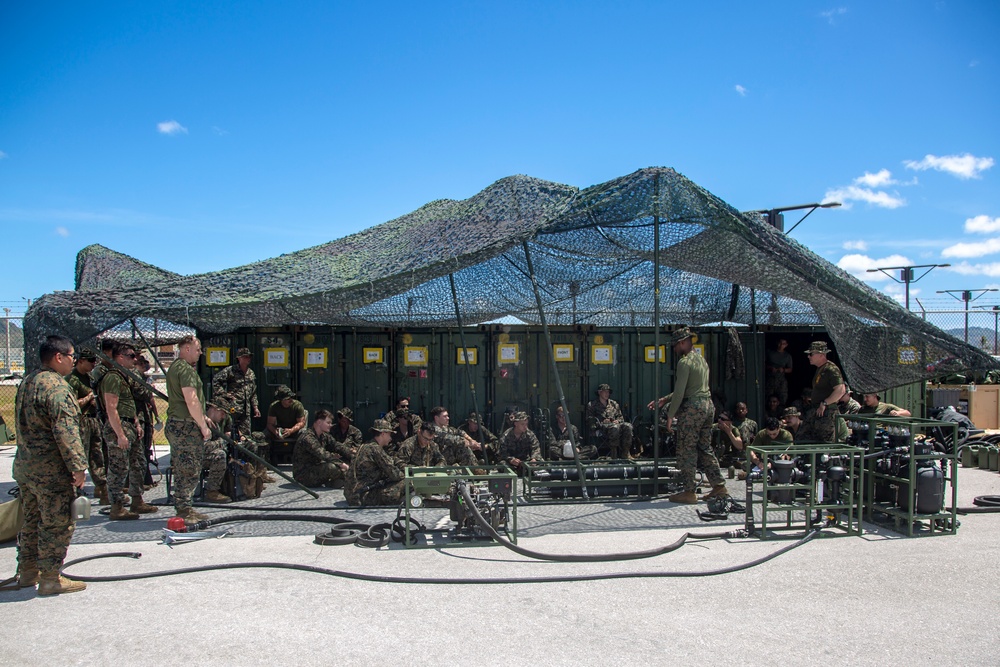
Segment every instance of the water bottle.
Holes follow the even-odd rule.
[[[90,499],[83,495],[82,489],[76,487],[77,496],[71,505],[71,511],[74,521],[86,521],[90,519],[91,511],[91,506]]]

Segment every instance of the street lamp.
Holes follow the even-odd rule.
[[[746,213],[766,215],[768,224],[789,235],[802,221],[818,208],[834,208],[843,205],[839,202],[828,202],[826,203],[815,203],[800,205],[783,207],[761,210],[753,210]],[[810,209],[807,213],[787,231],[784,230],[784,218],[783,213],[787,211],[798,210],[803,210]]]
[[[10,361],[10,313],[11,309],[7,307],[4,307],[6,326],[6,335],[5,339],[6,349],[4,363],[7,374],[10,374],[10,370],[11,366]]]
[[[992,292],[1000,291],[1000,289],[994,288],[984,288],[972,290],[937,290],[937,293],[948,293],[956,299],[965,302],[964,335],[964,340],[968,345],[969,303],[981,297],[987,293]],[[979,293],[977,297],[972,297],[973,292]],[[959,294],[962,296],[955,296]]]
[[[905,266],[885,267],[880,267],[866,270],[869,272],[881,272],[896,282],[905,285],[905,307],[909,311],[909,302],[910,284],[918,281],[935,268],[946,267],[951,267],[950,263],[942,264],[914,265]],[[913,269],[925,268],[928,269],[915,278]],[[900,270],[900,278],[898,279],[887,271]]]

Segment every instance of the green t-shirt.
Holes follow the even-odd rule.
[[[117,409],[118,415],[121,420],[130,420],[136,418],[136,405],[130,387],[120,373],[115,371],[108,371],[103,378],[99,386],[99,391],[103,394],[113,394],[118,396],[118,402]]]
[[[669,418],[673,418],[685,400],[692,400],[710,398],[709,384],[709,368],[706,360],[699,354],[693,351],[683,356],[678,363],[677,371],[668,413]]]
[[[203,413],[205,409],[205,400],[202,380],[193,366],[182,359],[178,359],[171,364],[166,374],[166,385],[168,397],[167,417],[184,420],[192,420],[193,418],[189,411],[182,391],[182,387],[190,387],[194,388]]]
[[[903,409],[895,405],[882,402],[880,401],[876,407],[865,406],[860,409],[859,414],[876,414],[882,416],[890,415],[891,411],[897,411]]]
[[[766,429],[760,430],[754,438],[754,446],[763,445],[763,446],[774,445],[789,445],[793,444],[793,435],[787,430],[781,427],[773,440],[768,434]]]
[[[820,402],[826,401],[837,385],[843,384],[843,378],[840,369],[834,364],[829,361],[817,369],[813,379],[812,398],[812,402],[814,406],[818,406]]]
[[[280,400],[273,402],[270,406],[268,412],[268,417],[276,417],[276,428],[290,428],[296,425],[300,419],[304,418],[306,413],[303,404],[297,400],[293,400],[291,404],[288,408],[283,407]]]

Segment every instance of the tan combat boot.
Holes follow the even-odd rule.
[[[176,512],[176,516],[183,518],[186,524],[194,524],[199,522],[208,520],[208,516],[202,513],[196,511],[192,508],[185,508]]]
[[[684,491],[672,495],[668,497],[668,502],[687,504],[694,504],[698,502],[697,494],[693,491]]]
[[[106,483],[101,485],[95,485],[94,496],[98,501],[99,506],[105,506],[111,504],[108,496]]]
[[[207,491],[205,495],[205,499],[209,502],[213,503],[224,504],[232,502],[232,500],[229,496],[225,495],[219,491],[216,490],[212,491]]]
[[[61,576],[58,570],[41,573],[38,588],[38,596],[44,596],[78,592],[86,589],[86,584],[82,582],[73,581]]]
[[[130,507],[130,511],[137,514],[147,514],[156,513],[159,509],[156,507],[145,503],[141,495],[139,496],[134,496]]]
[[[38,583],[39,577],[39,571],[36,562],[23,561],[18,563],[17,583],[19,588],[32,588]]]
[[[123,504],[119,503],[113,503],[109,515],[109,520],[134,520],[139,518],[137,514],[129,511],[125,509]]]
[[[702,500],[707,500],[718,497],[721,498],[725,498],[730,496],[725,484],[725,483],[714,486],[710,492],[702,496]]]

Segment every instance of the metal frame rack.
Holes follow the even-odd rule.
[[[404,547],[439,547],[444,546],[481,545],[481,541],[475,537],[464,536],[451,529],[424,529],[425,534],[450,533],[446,541],[428,539],[426,544],[417,544],[410,518],[412,510],[423,508],[441,508],[441,504],[427,505],[423,502],[424,497],[448,494],[453,483],[459,480],[464,480],[475,486],[485,485],[489,493],[505,499],[504,508],[506,515],[505,529],[508,538],[512,543],[517,543],[517,474],[506,465],[496,467],[494,472],[475,474],[473,468],[460,466],[440,467],[406,467],[404,480],[405,536]]]
[[[765,470],[760,491],[755,491],[752,476],[748,476],[746,513],[748,530],[754,519],[754,506],[759,507],[761,520],[759,532],[761,539],[769,539],[768,531],[799,531],[803,534],[813,529],[817,524],[829,522],[829,527],[841,531],[845,535],[858,535],[862,534],[861,519],[861,499],[864,472],[862,448],[843,444],[808,444],[789,447],[774,445],[751,445],[747,451],[755,452],[760,459],[769,463],[786,455],[805,459],[812,473],[809,479],[796,482],[779,484],[771,481]],[[830,483],[817,477],[817,471],[823,468],[824,457],[846,457],[846,474],[839,497],[833,502],[826,502],[824,490],[818,486]],[[768,515],[779,512],[786,514],[783,523],[776,527],[768,521]],[[783,494],[791,494],[791,502],[781,502]]]
[[[908,537],[941,534],[955,534],[957,530],[957,474],[959,455],[955,449],[950,453],[934,452],[919,455],[914,446],[921,440],[920,436],[936,435],[942,443],[950,435],[951,442],[957,442],[958,424],[920,418],[854,414],[842,416],[853,429],[856,442],[868,451],[866,471],[867,479],[865,494],[865,518],[875,523],[877,514],[892,518],[895,531],[905,533]],[[941,511],[930,513],[917,513],[917,472],[925,461],[941,461],[943,506]],[[874,440],[879,430],[884,430],[900,446],[906,445],[908,461],[905,477],[876,470],[876,454],[881,450]],[[880,482],[907,489],[907,500],[905,509],[894,502],[881,502],[876,499],[875,486]],[[947,504],[949,484],[950,488],[950,509]],[[899,529],[905,522],[905,532]]]

